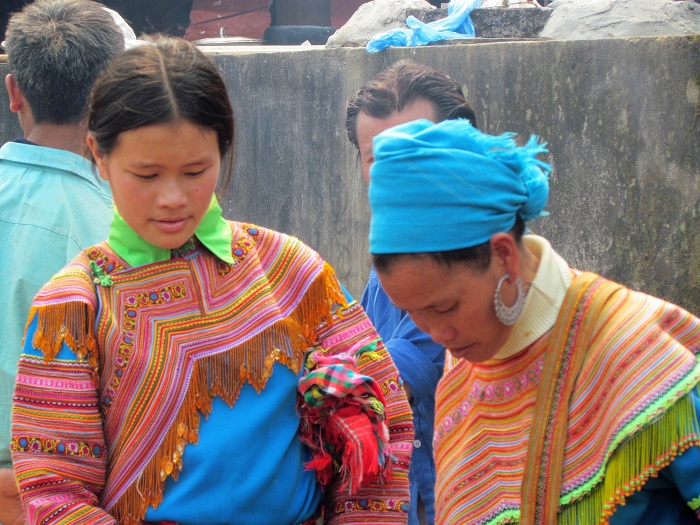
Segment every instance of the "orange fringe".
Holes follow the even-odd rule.
[[[49,362],[55,358],[64,342],[81,360],[87,358],[89,363],[96,372],[98,367],[97,354],[97,345],[94,330],[94,313],[92,307],[85,303],[77,302],[69,302],[37,307],[33,306],[30,311],[27,328],[36,315],[37,319],[37,328],[32,341],[32,345],[43,353],[45,362]]]
[[[347,301],[339,285],[332,267],[324,262],[323,269],[313,282],[299,304],[289,317],[271,326],[267,330],[227,352],[200,360],[195,365],[192,379],[182,406],[173,424],[152,460],[146,465],[142,474],[125,492],[110,511],[119,523],[126,525],[138,524],[145,514],[149,505],[155,508],[162,502],[165,479],[171,475],[176,481],[183,468],[182,456],[186,443],[198,443],[199,413],[208,416],[215,396],[219,396],[232,407],[235,402],[243,385],[248,382],[260,393],[271,375],[274,363],[279,362],[298,374],[303,361],[303,356],[307,349],[315,343],[318,326],[325,322],[332,323],[337,309],[347,308]],[[267,349],[264,355],[261,349]]]

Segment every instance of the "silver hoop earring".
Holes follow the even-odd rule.
[[[523,281],[518,277],[515,282],[517,293],[516,301],[510,306],[505,306],[501,293],[502,284],[511,276],[506,273],[498,282],[494,295],[494,304],[496,314],[501,323],[507,326],[511,326],[515,324],[521,315],[525,305],[526,293]]]

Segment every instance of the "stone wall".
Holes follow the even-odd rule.
[[[550,217],[532,223],[533,231],[543,234],[572,265],[597,272],[630,286],[678,303],[696,314],[700,313],[700,35],[584,41],[541,41],[484,43],[387,50],[373,56],[358,48],[326,50],[315,48],[291,52],[227,54],[214,57],[226,76],[237,115],[239,130],[237,168],[223,206],[227,215],[292,233],[313,247],[332,263],[352,293],[359,297],[368,272],[367,237],[369,211],[356,153],[345,137],[345,103],[366,80],[397,59],[409,57],[444,70],[462,83],[486,132],[536,132],[549,142],[554,170],[551,178]],[[0,108],[0,141],[11,139],[20,131],[5,102]]]

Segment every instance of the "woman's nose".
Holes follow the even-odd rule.
[[[425,316],[419,315],[411,315],[412,319],[418,328],[429,335],[437,343],[445,346],[449,343],[453,342],[457,335],[457,331],[449,322],[440,320],[435,318],[429,319]]]
[[[455,341],[457,335],[457,331],[449,324],[445,323],[436,328],[433,333],[430,334],[432,339],[437,343],[443,346],[447,347],[451,347]]]
[[[164,207],[175,208],[183,206],[187,200],[185,192],[176,181],[165,181],[159,191],[158,205]]]

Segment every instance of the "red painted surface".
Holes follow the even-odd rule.
[[[226,37],[244,37],[262,39],[265,29],[270,26],[269,0],[195,0],[191,15],[191,23],[185,37],[189,40],[220,37],[222,28]],[[340,28],[366,0],[331,0],[331,14],[333,27]]]

